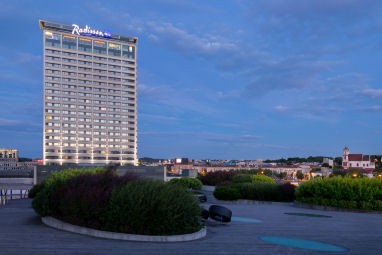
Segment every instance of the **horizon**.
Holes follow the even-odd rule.
[[[51,3],[31,1],[3,2],[0,14],[4,39],[0,41],[1,65],[0,124],[1,147],[17,148],[23,157],[42,158],[43,59],[42,34],[38,23],[40,19],[69,24],[87,25],[94,29],[138,37],[138,157],[165,158],[261,158],[274,159],[300,157],[305,158],[311,155],[342,155],[342,150],[346,145],[352,153],[371,155],[382,154],[382,118],[382,78],[380,74],[382,32],[382,2],[376,1],[258,1],[210,1],[201,3],[179,0],[136,1],[70,1]]]

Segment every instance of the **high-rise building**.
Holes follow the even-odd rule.
[[[137,38],[111,33],[107,31],[95,29],[87,25],[83,27],[76,24],[69,25],[40,20],[40,27],[43,32],[43,49],[44,53],[43,70],[44,93],[43,146],[43,158],[44,164],[95,164],[99,165],[112,164],[124,165],[137,163]]]

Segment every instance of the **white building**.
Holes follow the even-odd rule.
[[[345,169],[354,168],[358,168],[364,170],[373,171],[375,168],[375,163],[371,161],[370,156],[371,155],[355,154],[350,154],[350,151],[348,147],[343,148],[343,156],[342,167]]]
[[[124,165],[129,164],[137,165],[137,55],[137,38],[116,34],[86,26],[61,24],[47,21],[40,21],[40,27],[43,32],[44,66],[43,71],[44,83],[43,164],[95,164],[99,165],[112,164]]]

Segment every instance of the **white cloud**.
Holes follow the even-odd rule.
[[[275,110],[278,112],[283,113],[287,111],[288,111],[289,108],[286,106],[282,105],[278,105],[274,107],[274,111]]]
[[[372,97],[381,97],[382,95],[382,89],[365,89],[361,92],[364,94]]]

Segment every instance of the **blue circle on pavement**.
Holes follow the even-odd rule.
[[[232,216],[231,221],[241,222],[250,223],[260,223],[263,221],[251,218],[239,217],[233,217]]]
[[[348,251],[348,249],[343,247],[332,244],[321,242],[313,241],[302,239],[296,238],[292,238],[273,236],[261,236],[260,239],[267,242],[275,244],[287,246],[291,247],[317,251],[338,252],[343,252]]]

